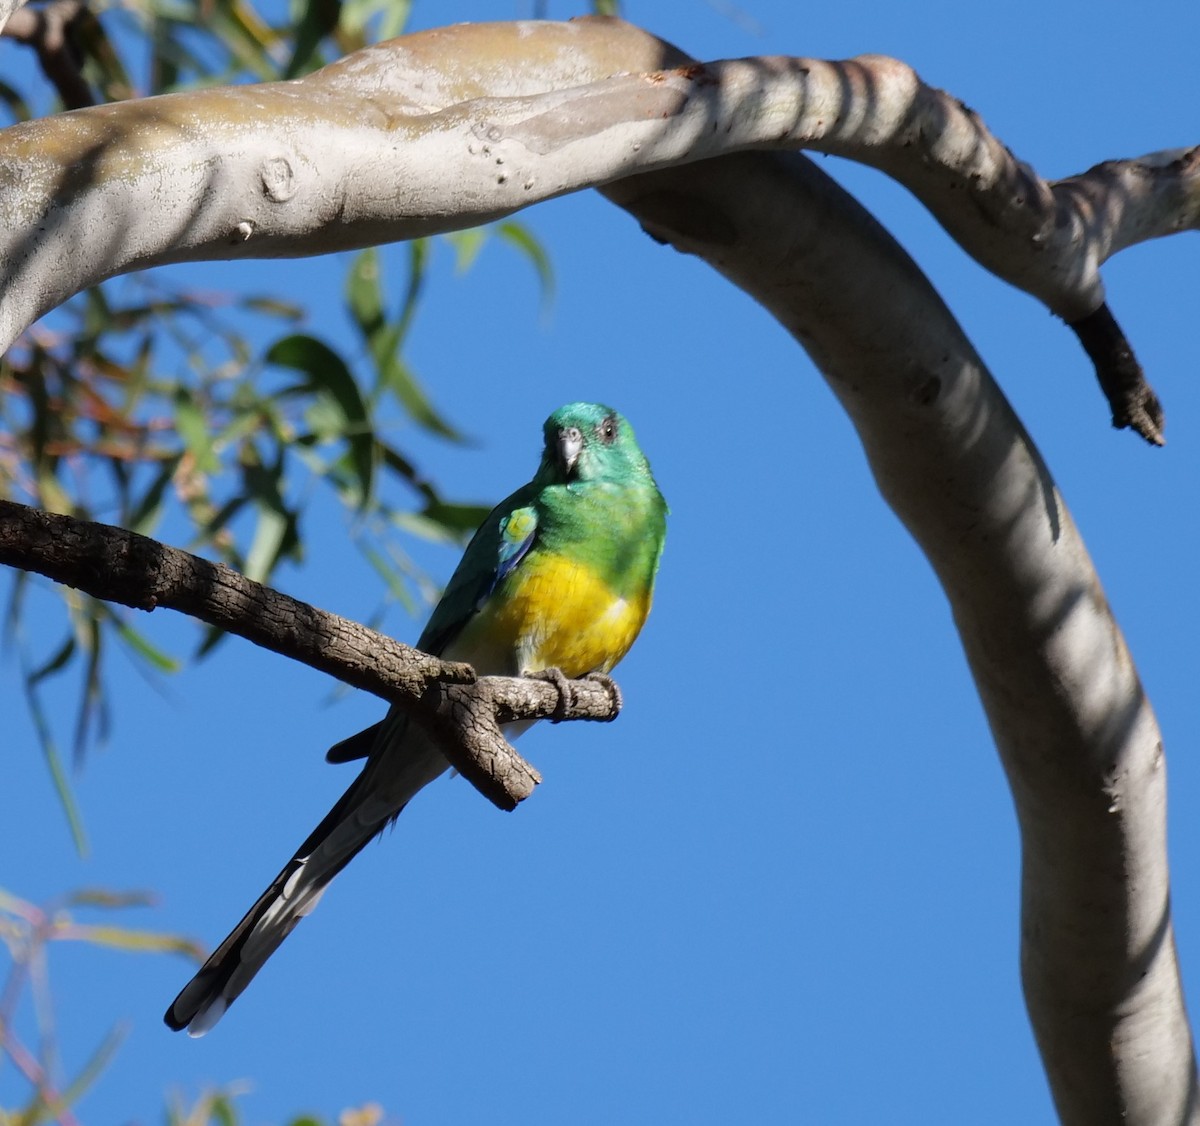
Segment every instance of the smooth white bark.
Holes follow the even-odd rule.
[[[13,13],[24,4],[25,0],[0,0],[0,29],[4,29],[3,28]]]
[[[410,237],[491,220],[543,199],[628,175],[749,148],[815,148],[875,164],[909,185],[969,251],[996,273],[1038,297],[1067,320],[1092,312],[1104,298],[1097,267],[1114,248],[1200,223],[1200,160],[1195,152],[1084,174],[1059,194],[1019,163],[954,99],[925,87],[905,65],[875,55],[838,64],[806,59],[760,59],[693,65],[650,38],[620,60],[625,24],[590,19],[569,24],[467,25],[373,46],[298,82],[208,90],[96,107],[0,131],[0,208],[9,220],[0,234],[0,348],[6,348],[31,321],[90,283],[132,269],[170,261],[313,254]],[[473,70],[471,59],[503,56],[523,65]]]
[[[657,236],[704,258],[765,305],[812,355],[857,428],[881,491],[929,557],[946,591],[1012,787],[1022,835],[1022,966],[1027,1002],[1060,1117],[1083,1126],[1197,1122],[1195,1067],[1170,921],[1165,833],[1166,779],[1158,727],[1081,539],[1047,468],[998,388],[940,299],[901,249],[851,200],[806,160],[752,155],[705,164],[703,174],[666,172],[618,183],[605,191]]]
[[[671,166],[745,148],[814,146],[875,163],[912,187],[974,256],[1069,318],[1100,302],[1099,262],[1130,242],[1197,225],[1197,151],[1100,168],[1058,185],[1045,185],[984,130],[977,118],[891,60],[752,60],[695,67],[670,47],[618,21],[586,20],[569,25],[521,24],[443,29],[368,49],[300,82],[204,92],[84,111],[0,133],[0,199],[8,222],[0,241],[0,337],[6,345],[35,317],[97,278],[155,262],[192,258],[307,254],[467,225],[587,184],[599,184],[655,234],[704,257],[767,306],[810,352],[855,422],[882,492],[926,551],[946,590],[1011,782],[1024,842],[1022,959],[1028,1004],[1060,1114],[1068,1123],[1198,1122],[1195,1069],[1171,933],[1165,841],[1165,776],[1158,730],[1082,542],[1038,452],[927,280],[870,217],[800,157],[745,153],[676,173]]]

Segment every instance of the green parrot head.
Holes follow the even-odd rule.
[[[648,462],[638,446],[632,429],[626,419],[612,408],[597,403],[577,402],[562,407],[551,415],[544,424],[544,449],[538,476],[540,482],[546,484],[603,483],[623,484],[652,479]]]

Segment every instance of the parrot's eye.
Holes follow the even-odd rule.
[[[617,428],[615,420],[611,417],[607,417],[600,425],[598,429],[602,439],[606,444],[610,444],[615,440]]]

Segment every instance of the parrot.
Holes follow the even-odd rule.
[[[608,674],[633,645],[649,614],[665,538],[667,505],[629,424],[617,411],[598,403],[576,402],[557,409],[544,423],[542,455],[535,476],[496,507],[476,530],[418,641],[416,648],[447,660],[470,663],[479,675],[577,677]],[[211,1029],[303,917],[311,912],[332,880],[366,844],[392,824],[415,794],[450,768],[435,742],[396,705],[381,721],[331,747],[325,758],[334,764],[366,759],[360,773],[269,886],[174,1000],[163,1018],[170,1029],[200,1036]],[[509,738],[530,725],[528,721],[506,727]]]

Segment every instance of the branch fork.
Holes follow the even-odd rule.
[[[619,19],[587,18],[569,23],[466,24],[409,35],[357,51],[297,81],[198,90],[93,107],[0,130],[0,210],[14,219],[0,235],[0,351],[39,316],[100,279],[165,262],[320,254],[477,225],[570,191],[616,184],[646,173],[752,150],[811,150],[842,156],[880,169],[911,190],[964,249],[991,272],[1035,297],[1075,329],[1105,307],[1100,265],[1133,243],[1200,226],[1200,147],[1106,163],[1059,182],[1046,181],[1014,156],[975,113],[895,59],[871,54],[845,60],[764,57],[700,62]],[[1106,374],[1119,367],[1137,381],[1138,410],[1110,397],[1113,421],[1161,445],[1161,416],[1120,329],[1091,336],[1089,351],[1107,393]],[[484,57],[509,59],[504,68],[479,67]]]
[[[501,725],[538,719],[611,721],[622,706],[619,690],[609,678],[559,679],[479,677],[468,664],[440,660],[361,625],[257,583],[230,568],[117,527],[59,515],[0,499],[0,563],[38,573],[100,599],[146,611],[171,608],[307,665],[410,711],[434,736],[451,764],[497,807],[510,811],[533,792],[542,777],[506,740]]]

